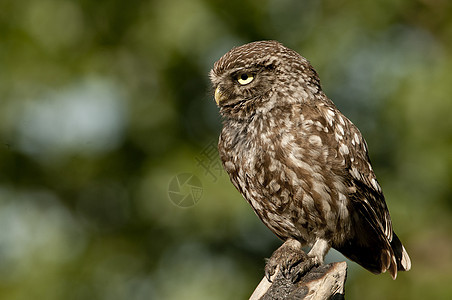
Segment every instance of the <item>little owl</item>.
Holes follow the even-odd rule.
[[[210,76],[215,92],[215,99],[223,119],[223,126],[218,145],[221,161],[233,184],[253,208],[256,214],[269,229],[285,242],[273,253],[265,268],[266,277],[270,279],[278,266],[285,276],[295,281],[312,267],[322,264],[326,253],[332,247],[375,274],[388,271],[395,280],[398,271],[408,271],[411,266],[410,258],[393,229],[390,216],[382,191],[371,166],[366,143],[357,127],[338,110],[333,103],[322,91],[317,73],[306,59],[294,51],[275,41],[260,41],[233,48],[216,62]],[[302,246],[312,246],[307,254],[302,250]]]

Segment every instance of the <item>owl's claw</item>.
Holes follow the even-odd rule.
[[[290,278],[293,284],[299,280],[308,272],[313,268],[318,266],[320,265],[314,257],[311,257],[307,256],[306,260],[300,262],[291,268]]]
[[[317,258],[308,256],[301,248],[301,244],[295,240],[287,240],[281,247],[277,249],[267,261],[265,269],[265,277],[271,282],[271,278],[275,273],[278,266],[283,276],[289,279],[293,282],[297,281],[306,273],[315,266],[319,265]]]
[[[277,266],[276,264],[271,264],[269,263],[270,259],[267,259],[267,262],[265,268],[265,276],[269,282],[272,282],[272,277],[275,273]]]

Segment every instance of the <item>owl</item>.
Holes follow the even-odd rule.
[[[308,61],[296,52],[275,41],[258,41],[234,48],[228,52],[215,63],[210,75],[214,90],[214,96],[223,121],[218,147],[223,166],[233,184],[250,205],[265,225],[284,242],[267,261],[265,272],[269,280],[278,266],[283,275],[295,281],[308,270],[323,263],[325,255],[331,247],[375,274],[388,271],[394,280],[398,271],[408,271],[411,266],[410,258],[401,242],[393,230],[390,216],[382,190],[376,178],[369,159],[367,145],[357,127],[339,111],[322,90],[317,73]],[[307,254],[302,250],[305,246],[311,247]]]

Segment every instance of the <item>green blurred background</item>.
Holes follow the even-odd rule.
[[[445,0],[324,1],[268,0],[241,1],[175,0],[137,1],[1,0],[0,8],[0,299],[246,299],[263,276],[264,261],[281,243],[258,219],[221,170],[215,148],[221,121],[211,95],[208,73],[214,62],[233,46],[260,39],[276,39],[307,57],[319,73],[326,93],[361,130],[368,142],[373,165],[385,193],[395,229],[410,254],[413,268],[393,281],[388,274],[376,276],[350,262],[346,291],[347,299],[452,299],[452,98],[452,2]],[[337,252],[331,251],[327,260],[344,260]]]

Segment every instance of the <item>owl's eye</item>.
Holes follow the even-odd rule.
[[[249,73],[243,73],[239,75],[237,79],[238,83],[242,85],[246,85],[250,83],[254,80],[254,78],[253,74]]]

